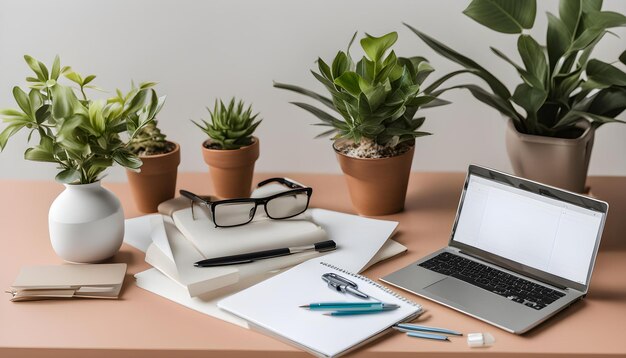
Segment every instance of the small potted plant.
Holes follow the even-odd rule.
[[[214,110],[208,109],[210,116],[210,121],[201,120],[203,124],[193,121],[209,138],[202,143],[202,152],[204,160],[210,168],[210,173],[213,185],[214,195],[220,198],[233,198],[246,197],[250,195],[255,162],[259,156],[259,139],[252,135],[262,120],[256,120],[258,113],[253,115],[251,105],[246,108],[243,101],[237,101],[233,97],[227,107],[222,101],[215,100]]]
[[[158,98],[151,82],[143,84],[126,95],[118,90],[118,96],[107,100],[89,100],[84,90],[94,87],[90,83],[95,79],[94,75],[83,77],[68,67],[61,67],[58,55],[50,69],[41,62],[29,56],[25,56],[25,60],[36,76],[26,78],[30,88],[28,94],[17,86],[12,90],[19,109],[4,109],[0,111],[7,126],[0,134],[0,150],[5,147],[9,138],[16,133],[24,130],[39,138],[38,144],[28,148],[23,156],[28,160],[56,163],[59,171],[55,179],[64,184],[66,189],[53,201],[49,213],[49,230],[52,247],[59,256],[68,262],[98,262],[113,256],[120,248],[124,234],[124,215],[119,200],[109,191],[99,185],[103,172],[115,163],[127,168],[136,169],[142,165],[141,160],[129,150],[128,143],[151,121],[161,108],[164,98]],[[72,88],[59,82],[61,74],[78,85],[81,97],[77,96]]]
[[[159,204],[174,197],[177,178],[177,168],[180,162],[180,146],[176,143],[166,140],[166,135],[161,132],[156,120],[147,124],[129,143],[129,150],[140,158],[143,164],[138,170],[127,170],[127,175],[135,203],[139,210],[146,213],[156,212]]]
[[[349,53],[350,47],[356,36],[356,32],[346,52],[339,51],[330,66],[320,58],[318,62],[319,73],[313,72],[314,77],[325,86],[332,98],[326,97],[297,86],[275,83],[275,87],[296,92],[317,100],[336,113],[332,114],[306,103],[296,102],[292,103],[321,119],[319,125],[332,127],[318,136],[332,135],[334,151],[347,180],[353,206],[358,213],[364,215],[387,215],[403,210],[411,166],[415,148],[415,138],[431,134],[419,130],[426,117],[414,117],[419,108],[448,103],[432,96],[420,94],[420,86],[433,69],[423,57],[405,58],[397,57],[394,51],[389,51],[397,40],[397,33],[393,32],[380,37],[367,35],[359,41],[366,55],[355,64]]]
[[[490,0],[473,0],[463,13],[484,26],[501,33],[518,34],[517,47],[523,64],[519,64],[497,49],[490,48],[496,55],[514,67],[522,81],[511,94],[507,87],[486,69],[472,60],[408,25],[427,45],[440,54],[464,67],[442,77],[439,81],[444,82],[457,75],[467,73],[477,76],[486,82],[491,91],[474,84],[455,85],[432,93],[437,94],[450,89],[465,88],[477,99],[499,111],[508,121],[506,136],[507,151],[514,171],[518,175],[576,192],[584,192],[588,168],[596,129],[605,123],[624,122],[615,118],[626,108],[626,73],[611,64],[589,58],[596,45],[607,32],[608,28],[626,25],[626,16],[615,12],[601,11],[602,1],[584,1],[560,0],[559,18],[548,12],[548,26],[545,46],[540,44],[531,36],[523,31],[533,27],[536,15],[536,0],[515,1],[506,6]],[[620,59],[622,63],[626,62],[626,53],[622,53]]]

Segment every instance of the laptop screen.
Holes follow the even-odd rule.
[[[545,272],[582,284],[586,283],[604,213],[602,213],[523,190],[474,175],[470,175],[454,235],[453,240]]]

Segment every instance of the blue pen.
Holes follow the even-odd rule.
[[[312,303],[308,305],[303,305],[298,307],[314,310],[368,310],[372,309],[375,310],[380,310],[384,307],[393,307],[398,306],[393,304],[387,304],[380,302],[322,302],[318,303]]]
[[[339,310],[332,312],[326,313],[323,315],[332,316],[349,316],[354,315],[371,314],[398,309],[400,307],[396,305],[385,305],[379,308],[359,309]]]
[[[401,323],[396,325],[399,329],[405,332],[409,332],[418,331],[427,332],[440,333],[448,335],[462,336],[463,334],[460,332],[442,328],[423,326],[412,324]]]
[[[446,336],[433,334],[418,332],[408,332],[407,335],[411,337],[420,338],[430,339],[442,341],[449,341],[448,337]]]

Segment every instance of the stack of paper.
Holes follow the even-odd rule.
[[[247,328],[247,322],[218,308],[216,303],[223,298],[253,285],[279,273],[285,268],[320,255],[316,253],[304,253],[237,266],[243,268],[244,274],[231,275],[219,281],[191,284],[191,281],[181,282],[180,273],[194,266],[190,263],[195,259],[192,254],[187,265],[178,264],[173,258],[179,257],[179,246],[189,245],[170,219],[156,214],[127,220],[125,242],[144,251],[148,251],[149,263],[159,261],[159,269],[150,269],[135,275],[138,286],[156,294],[200,312]],[[393,234],[397,226],[397,222],[370,219],[321,209],[311,209],[306,213],[311,220],[324,229],[330,239],[336,241],[339,249],[323,256],[325,261],[339,265],[355,272],[360,272],[372,264],[406,251],[406,247],[388,238]],[[162,222],[163,231],[150,226],[158,227],[158,222]],[[208,286],[213,287],[206,292]],[[291,262],[282,261],[286,259]]]
[[[252,278],[276,270],[292,266],[318,255],[318,252],[306,252],[272,259],[256,261],[252,263],[217,267],[195,267],[194,263],[208,257],[197,249],[193,242],[185,237],[169,217],[156,216],[151,218],[151,235],[153,242],[146,251],[146,261],[165,275],[185,288],[190,296],[194,297],[217,289],[238,283],[241,279]],[[323,230],[317,228],[320,238],[315,241],[324,241],[326,236]],[[254,233],[248,234],[254,237]]]

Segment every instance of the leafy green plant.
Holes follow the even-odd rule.
[[[176,148],[174,144],[166,140],[166,135],[162,133],[158,126],[157,121],[153,120],[142,128],[135,137],[130,140],[128,147],[133,153],[139,156],[146,156],[162,154],[170,152]]]
[[[60,60],[57,55],[50,70],[41,62],[27,55],[25,60],[36,76],[26,78],[31,90],[27,93],[18,86],[13,87],[13,94],[20,109],[4,109],[0,111],[7,126],[0,134],[0,150],[4,149],[10,137],[23,130],[29,131],[28,142],[34,134],[39,136],[39,144],[28,148],[24,155],[25,159],[35,161],[57,163],[60,171],[56,176],[56,180],[63,183],[80,184],[92,183],[99,180],[103,171],[115,163],[127,168],[136,169],[142,165],[141,160],[128,149],[128,142],[121,139],[120,134],[125,133],[131,141],[152,120],[162,107],[166,97],[158,97],[153,87],[156,83],[144,83],[125,94],[117,89],[117,96],[106,100],[89,100],[85,93],[85,88],[94,88],[90,83],[95,79],[94,75],[83,77],[68,67],[61,67]],[[59,83],[61,75],[78,85],[82,98],[78,98],[71,87]]]
[[[316,125],[332,127],[318,136],[334,135],[332,139],[346,138],[359,144],[363,138],[382,146],[393,147],[400,143],[431,134],[418,130],[425,121],[425,117],[414,117],[419,107],[431,107],[448,103],[431,95],[420,94],[420,87],[429,74],[434,70],[423,57],[413,57],[409,58],[397,57],[393,50],[389,51],[398,39],[397,32],[392,32],[380,37],[375,37],[368,34],[359,41],[366,55],[355,64],[350,54],[350,48],[357,34],[355,33],[345,52],[339,51],[330,66],[319,57],[317,61],[319,72],[311,71],[313,75],[328,91],[332,98],[326,97],[309,90],[297,86],[274,82],[274,87],[292,91],[313,98],[340,115],[340,118],[307,103],[297,102],[292,103],[316,116],[322,122]]]
[[[229,150],[236,149],[249,145],[253,143],[252,135],[262,120],[255,121],[259,113],[253,115],[251,105],[244,109],[244,103],[241,99],[237,104],[233,97],[227,106],[220,100],[216,100],[213,111],[207,107],[212,121],[201,120],[203,124],[193,121],[192,122],[198,127],[211,139],[211,144],[217,145],[221,149]]]
[[[626,17],[622,14],[601,10],[602,0],[560,0],[559,17],[549,13],[545,47],[541,45],[531,36],[523,31],[532,28],[536,17],[536,0],[473,0],[464,11],[466,15],[490,29],[506,34],[519,34],[517,45],[523,66],[517,63],[496,48],[490,47],[496,55],[513,66],[523,81],[511,94],[505,85],[482,66],[431,37],[406,24],[414,32],[430,47],[444,57],[461,65],[464,69],[452,72],[439,79],[436,83],[442,83],[457,75],[467,73],[477,76],[486,82],[491,92],[478,85],[464,84],[438,90],[430,94],[437,95],[449,89],[465,88],[478,100],[492,107],[511,119],[520,132],[535,135],[559,137],[571,137],[573,133],[581,133],[574,128],[581,119],[589,121],[592,127],[596,128],[606,123],[623,121],[614,118],[626,109],[626,74],[611,64],[590,58],[591,52],[609,28],[626,25]],[[626,51],[620,57],[621,63],[626,63]]]

